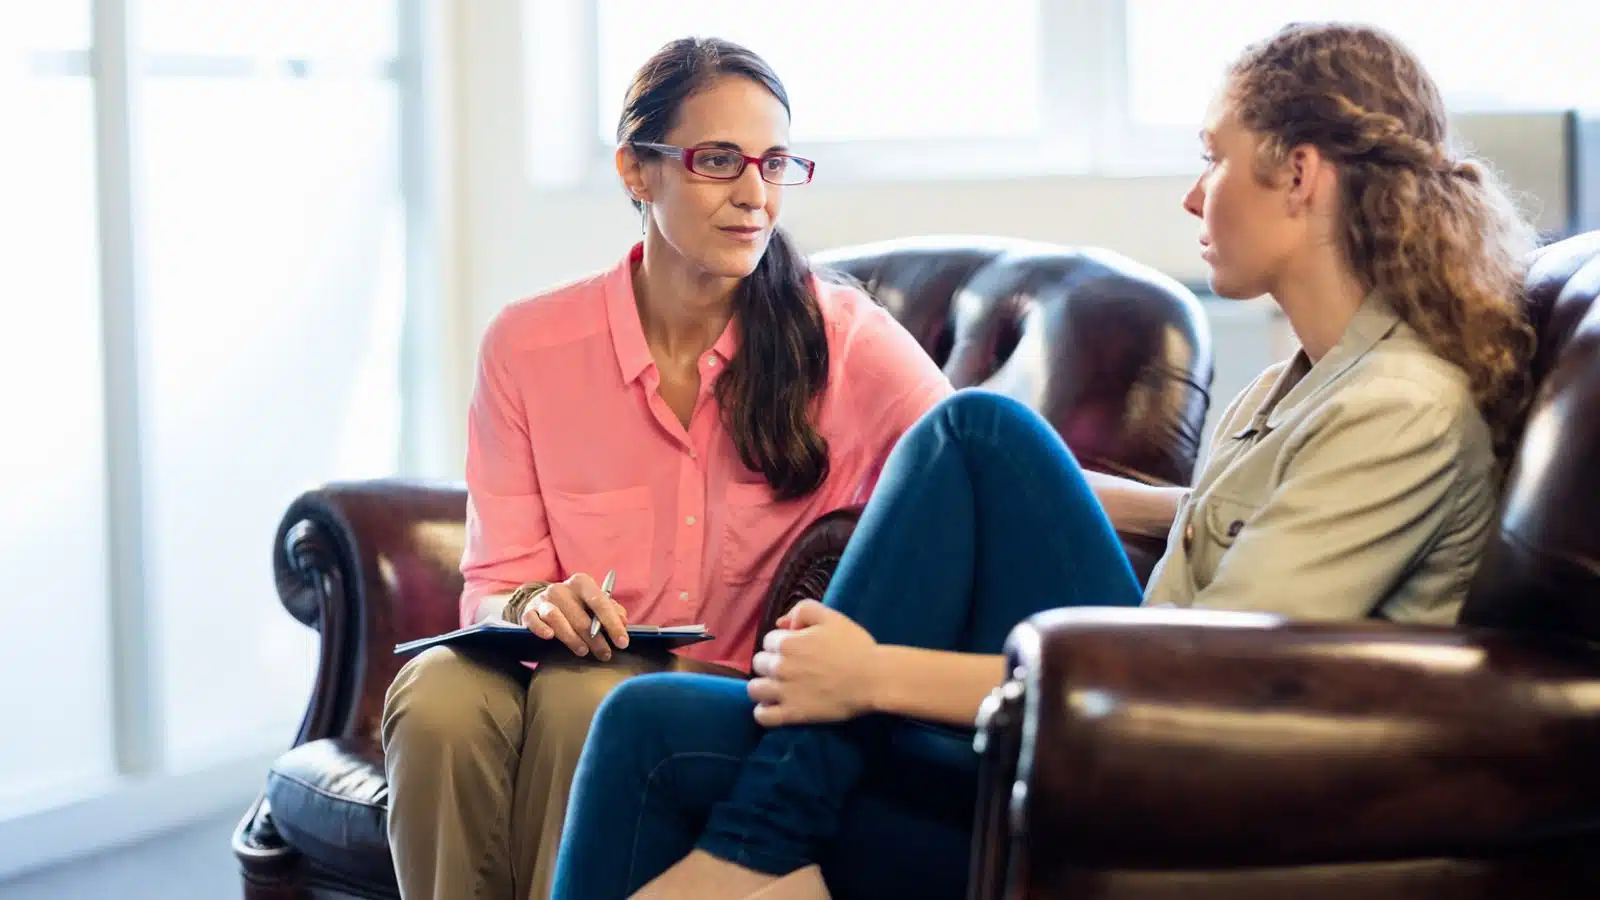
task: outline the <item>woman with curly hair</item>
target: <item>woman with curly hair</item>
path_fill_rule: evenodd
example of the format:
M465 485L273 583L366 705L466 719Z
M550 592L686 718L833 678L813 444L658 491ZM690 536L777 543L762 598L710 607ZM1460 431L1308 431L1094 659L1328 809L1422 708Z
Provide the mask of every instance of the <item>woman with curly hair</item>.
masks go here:
M963 897L975 790L976 756L950 728L970 729L981 700L1004 679L1002 643L1015 624L1048 607L1101 605L1266 611L1298 619L1454 623L1494 517L1497 481L1528 401L1533 334L1521 313L1522 260L1534 239L1485 168L1450 151L1442 96L1416 57L1376 28L1337 24L1290 25L1239 56L1209 112L1202 137L1207 166L1185 198L1216 293L1230 299L1272 295L1301 343L1294 357L1267 370L1227 407L1193 488L1110 489L1117 480L1081 470L1054 430L1020 403L964 390L931 409L899 442L822 602L804 601L765 637L750 683L680 674L636 678L607 700L584 752L558 866L556 897L734 898L775 890L780 879L811 895ZM1142 594L1110 523L1156 522L1169 534L1166 552Z

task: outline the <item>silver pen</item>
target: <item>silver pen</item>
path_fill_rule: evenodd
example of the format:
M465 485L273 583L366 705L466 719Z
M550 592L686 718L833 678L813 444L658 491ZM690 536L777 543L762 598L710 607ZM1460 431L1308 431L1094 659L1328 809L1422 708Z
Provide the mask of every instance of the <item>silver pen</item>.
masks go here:
M608 571L602 582L601 589L603 593L607 595L608 599L614 587L615 579L615 569ZM594 617L591 622L589 633L590 638L598 635L601 629L601 623L598 617Z

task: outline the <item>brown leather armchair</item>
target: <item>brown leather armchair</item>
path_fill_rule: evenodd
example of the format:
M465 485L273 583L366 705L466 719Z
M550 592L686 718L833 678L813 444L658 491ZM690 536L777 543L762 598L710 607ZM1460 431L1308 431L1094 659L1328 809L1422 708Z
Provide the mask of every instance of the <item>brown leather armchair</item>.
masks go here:
M1534 371L1540 387L1502 503L1499 523L1457 627L1414 627L1381 623L1291 624L1270 616L1151 610L1056 610L1031 619L1013 631L1007 650L1014 677L988 701L979 731L983 772L972 897L989 898L1187 898L1570 898L1600 896L1600 628L1600 302L1600 231L1545 247L1530 272L1531 313L1541 340Z
M946 237L916 239L849 248L818 256L818 261L858 278L911 332L959 387L980 386L1019 398L1055 424L1085 466L1154 483L1187 484L1193 473L1212 375L1211 339L1201 307L1193 294L1169 278L1114 254L995 238ZM455 628L465 501L460 486L379 481L330 485L297 498L282 519L272 551L280 596L289 613L322 635L318 675L294 746L271 767L264 792L246 813L232 838L248 898L388 898L397 896L386 834L387 789L377 734L384 694L402 661L391 652L395 643ZM846 508L822 517L789 549L767 597L767 622L801 597L821 596L859 512ZM1162 542L1127 536L1124 543L1140 574L1149 573Z

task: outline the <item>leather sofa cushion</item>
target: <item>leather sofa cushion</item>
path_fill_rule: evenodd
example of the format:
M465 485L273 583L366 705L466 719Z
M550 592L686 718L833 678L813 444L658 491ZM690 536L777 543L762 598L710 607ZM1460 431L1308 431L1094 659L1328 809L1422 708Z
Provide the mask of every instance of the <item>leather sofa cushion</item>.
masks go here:
M268 774L266 793L277 829L284 840L321 869L356 879L390 885L396 884L387 838L388 788L379 745L371 739L340 738L312 741L288 751L275 762Z

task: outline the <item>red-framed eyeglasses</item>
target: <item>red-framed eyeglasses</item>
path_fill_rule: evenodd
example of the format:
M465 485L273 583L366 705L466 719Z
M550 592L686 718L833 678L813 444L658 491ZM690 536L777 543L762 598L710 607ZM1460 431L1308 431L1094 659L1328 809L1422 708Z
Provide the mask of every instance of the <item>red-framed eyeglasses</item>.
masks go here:
M783 153L769 153L759 157L747 156L736 150L718 146L687 148L659 143L633 142L631 146L652 151L681 160L685 167L694 174L717 180L733 180L739 178L749 163L758 164L758 172L763 181L780 186L791 186L805 184L811 181L815 167L815 161Z

